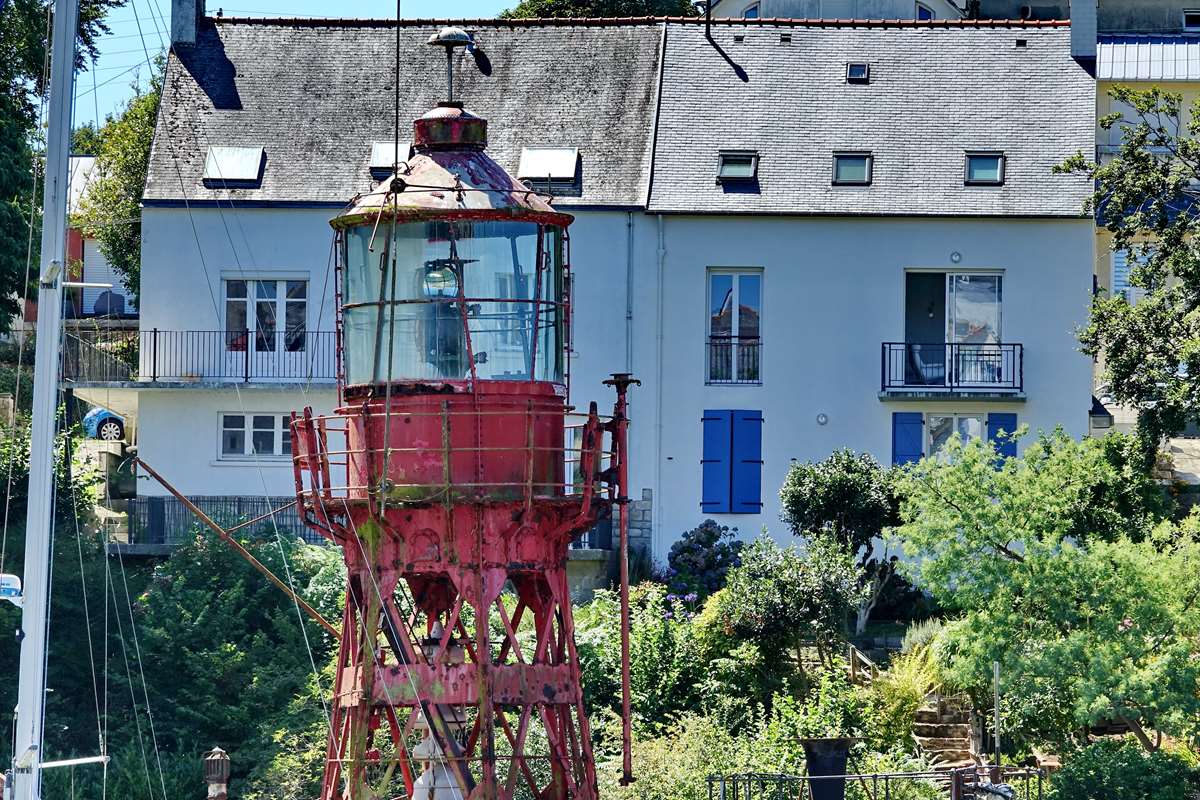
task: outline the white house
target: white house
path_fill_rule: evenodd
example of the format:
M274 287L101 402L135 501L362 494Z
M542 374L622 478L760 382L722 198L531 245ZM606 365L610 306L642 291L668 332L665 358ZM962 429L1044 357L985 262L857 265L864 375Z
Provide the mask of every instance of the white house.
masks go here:
M577 406L611 399L599 382L611 372L631 371L644 383L632 393L633 487L639 499L637 526L661 559L677 536L710 516L753 536L764 526L783 537L776 494L791 461L821 459L840 446L868 452L887 464L933 453L952 432L992 437L1018 425L1086 434L1092 373L1073 336L1089 305L1095 236L1081 210L1089 181L1051 173L1055 164L1092 143L1093 81L1070 57L1070 29L1060 23L874 22L812 24L724 19L692 22L505 21L468 23L477 45L461 66L458 92L470 110L490 120L489 153L518 176L551 188L576 219L570 230L574 304L572 398ZM77 392L90 400L119 394L138 417L140 455L189 494L206 498L287 497L294 487L283 420L294 409L334 405L332 217L354 194L371 188L375 143L394 143L394 22L206 19L172 49L144 201L140 355L136 375L70 375ZM424 44L432 27L402 24L401 135L443 92L443 64ZM143 480L141 504L163 491Z

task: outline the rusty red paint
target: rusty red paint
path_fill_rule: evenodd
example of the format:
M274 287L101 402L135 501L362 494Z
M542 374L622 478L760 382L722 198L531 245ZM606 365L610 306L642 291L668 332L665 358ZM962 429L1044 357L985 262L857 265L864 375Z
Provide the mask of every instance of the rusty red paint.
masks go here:
M340 406L332 416L292 415L293 470L301 509L309 525L341 547L347 569L347 598L337 665L321 800L363 800L402 793L378 784L385 776L398 775L409 798L437 763L464 800L509 800L522 792L543 800L597 800L591 731L585 713L566 570L569 544L625 498L627 420L624 410L626 381L619 383L617 412L612 420L600 419L594 402L578 430L579 457L569 465L565 453L566 386L540 380L476 380L472 379L349 385L339 376ZM339 231L384 220L421 221L512 219L566 227L573 220L514 179L483 152L486 124L456 107L441 107L417 122L418 151L396 178L357 200L331 224ZM536 727L548 746L548 753L527 753L526 741ZM623 570L624 628L627 646L627 575ZM511 756L497 756L497 737L503 737ZM344 363L341 311L339 306L339 364ZM456 307L468 307L460 284Z

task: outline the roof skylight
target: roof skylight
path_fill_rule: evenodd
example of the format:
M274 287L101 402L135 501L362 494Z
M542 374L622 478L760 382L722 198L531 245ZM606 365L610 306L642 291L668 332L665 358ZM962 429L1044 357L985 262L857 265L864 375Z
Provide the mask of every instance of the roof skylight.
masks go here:
M239 183L256 182L261 180L264 156L264 147L218 146L210 146L207 152L203 176L204 181L223 183Z
M251 182L263 179L263 148L228 148L214 145L210 146L208 154L204 159L204 180L229 184L229 182Z
M522 150L517 177L523 180L562 182L572 182L576 179L579 157L578 147L527 147Z
M369 170L372 176L378 180L388 177L394 173L396 165L394 161L398 153L398 157L401 162L407 161L411 153L411 143L406 141L400 141L398 149L395 141L380 141L372 143L371 156L369 166Z
M735 151L730 150L719 152L717 183L749 182L757 180L758 153L754 151Z

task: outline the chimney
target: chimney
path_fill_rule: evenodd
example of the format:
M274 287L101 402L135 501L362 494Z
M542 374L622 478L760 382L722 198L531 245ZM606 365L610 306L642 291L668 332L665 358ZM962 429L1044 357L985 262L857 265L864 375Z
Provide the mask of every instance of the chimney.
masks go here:
M1097 52L1098 18L1097 9L1097 0L1070 0L1071 42L1071 50L1073 58L1094 73L1094 69Z
M199 20L205 15L205 0L171 0L171 45L192 45L196 43Z

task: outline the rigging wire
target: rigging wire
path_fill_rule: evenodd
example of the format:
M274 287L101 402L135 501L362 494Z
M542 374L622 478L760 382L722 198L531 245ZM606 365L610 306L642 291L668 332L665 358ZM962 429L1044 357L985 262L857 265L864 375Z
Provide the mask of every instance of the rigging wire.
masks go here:
M149 724L151 740L156 758L160 784L164 800L168 800L165 784L165 779L161 759L161 753L157 743L157 739L144 668L144 663L140 649L133 612L131 597L121 551L118 547L117 554L126 600L126 604L130 619L130 632L134 647L143 693L143 697L146 709L146 714Z
M142 758L148 796L153 800L154 795L149 768L149 760L147 756L140 715L137 708L137 703L129 657L124 631L123 620L119 609L120 605L116 593L116 589L111 570L106 570L106 577L113 600L114 616L117 622L117 630L126 672L126 680L130 693L131 704L137 736Z

